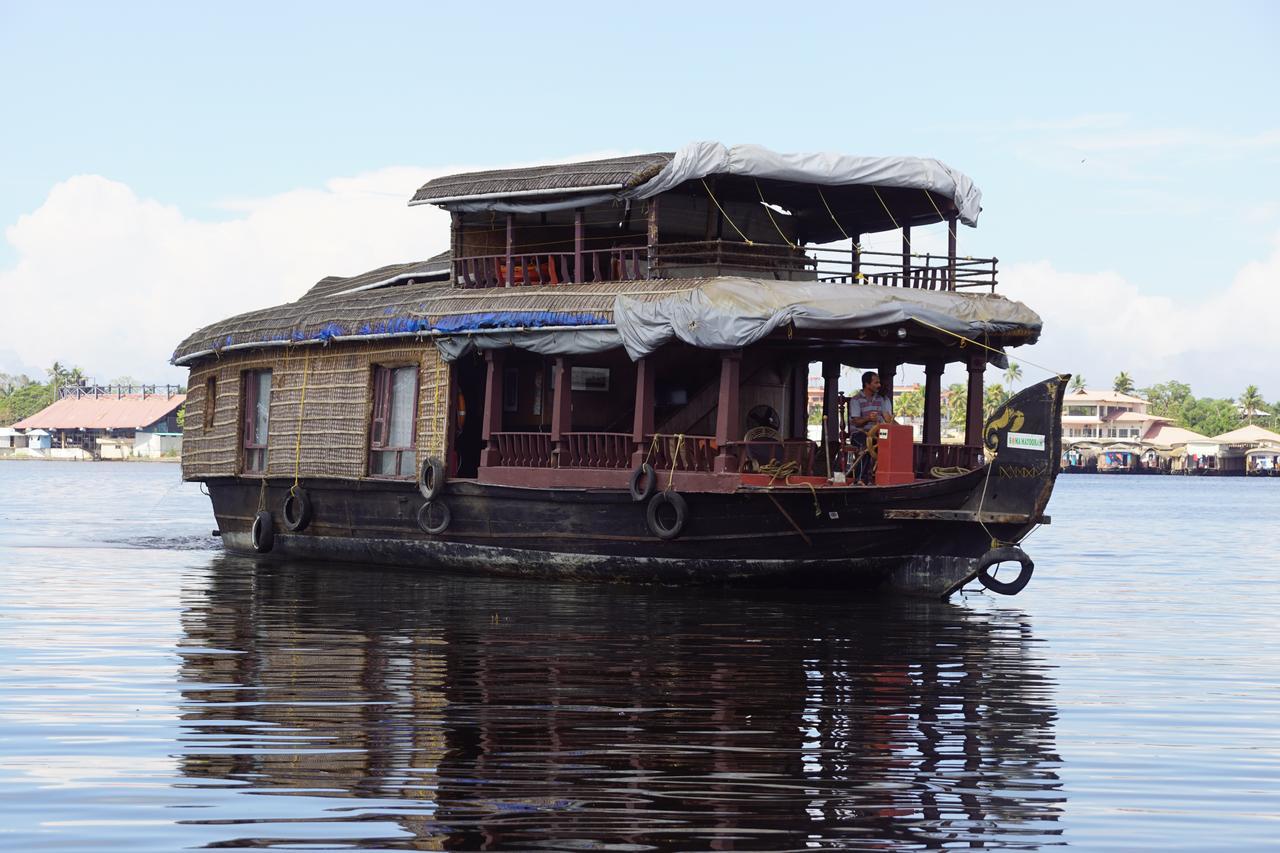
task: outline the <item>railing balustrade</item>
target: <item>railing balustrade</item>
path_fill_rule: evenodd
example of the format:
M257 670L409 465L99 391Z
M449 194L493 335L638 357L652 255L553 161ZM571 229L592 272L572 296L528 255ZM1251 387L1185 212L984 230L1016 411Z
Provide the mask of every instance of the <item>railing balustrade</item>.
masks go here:
M649 463L659 472L674 470L681 471L696 471L709 472L714 470L714 460L718 451L714 437L702 435L681 435L659 434L652 436L647 436L645 446Z
M460 287L475 288L650 279L690 274L700 267L732 270L769 277L780 275L797 280L815 280L833 283L855 283L940 291L987 287L993 292L997 283L998 258L956 257L954 261L945 254L909 253L904 264L902 253L713 240L658 244L651 253L645 246L555 252L511 254L509 270L507 254L491 254L458 258L453 261L455 281Z
M936 467L950 468L959 467L970 469L976 468L980 464L982 456L981 448L956 444L930 444L918 443L913 446L914 471L918 478L928 478L932 469Z
M510 270L507 255L482 255L458 258L453 262L455 282L464 288L479 288L648 279L649 275L647 247L642 246L584 250L580 256L575 252L523 253L510 255Z
M546 468L553 465L551 440L549 434L538 432L503 432L490 434L491 447L496 448L498 458L497 465L507 467Z
M562 433L558 457L558 465L562 468L583 468L628 469L630 465L634 443L631 433L575 432Z

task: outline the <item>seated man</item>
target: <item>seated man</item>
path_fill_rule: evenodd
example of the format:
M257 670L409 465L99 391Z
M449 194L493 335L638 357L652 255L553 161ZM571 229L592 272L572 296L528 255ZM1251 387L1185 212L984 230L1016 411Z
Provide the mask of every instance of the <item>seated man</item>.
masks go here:
M866 452L868 435L878 424L892 422L892 400L880 394L881 384L879 376L875 371L867 371L862 376L862 391L849 399L848 423L851 443L860 449L852 474L854 481L870 483L874 473L872 461Z

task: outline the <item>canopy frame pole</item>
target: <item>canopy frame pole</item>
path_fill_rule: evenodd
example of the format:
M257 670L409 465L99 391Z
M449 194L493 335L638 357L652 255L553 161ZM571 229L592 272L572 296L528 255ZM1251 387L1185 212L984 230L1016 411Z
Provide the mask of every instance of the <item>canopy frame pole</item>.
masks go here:
M646 356L636 361L636 381L632 437L634 444L632 459L632 468L638 467L646 461L647 451L647 441L654 432L655 426L655 413L654 409L656 372L652 357Z
M487 350L485 354L486 364L486 379L482 428L482 435L485 445L480 458L480 467L491 467L500 464L500 454L492 435L502 432L503 396L503 378L504 352L500 350Z
M986 354L979 353L970 356L968 363L968 379L966 411L965 445L979 449L982 445L983 411L983 376L986 365Z
M564 433L572 432L572 417L571 360L564 356L556 356L553 363L553 380L554 384L552 410L551 439L554 467L560 467L561 454L567 455L568 448L564 446Z
M943 361L933 360L925 363L924 408L922 434L922 444L941 444L941 380L945 365Z
M716 429L716 438L718 450L713 469L715 473L730 473L738 470L738 458L729 450L729 443L740 439L741 433L739 406L742 350L729 350L721 354L720 384L717 410Z
M583 272L584 230L584 209L580 207L574 210L574 274L573 281L580 283L586 281Z
M506 231L505 254L506 267L505 284L506 287L511 287L514 282L513 251L514 247L514 214L509 212L506 216Z
M957 257L957 215L953 213L948 215L946 221L948 229L948 255L947 290L953 291L957 290L956 279Z

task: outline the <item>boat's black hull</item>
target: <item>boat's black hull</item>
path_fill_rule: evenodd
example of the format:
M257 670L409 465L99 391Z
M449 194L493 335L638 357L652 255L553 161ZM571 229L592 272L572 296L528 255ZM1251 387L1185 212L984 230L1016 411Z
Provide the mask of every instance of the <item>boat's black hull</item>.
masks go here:
M446 529L435 536L424 531L417 516L425 501L412 483L385 481L305 480L312 516L304 529L292 533L282 526L282 507L293 481L222 478L206 481L227 548L254 553L250 532L256 514L264 509L272 513L271 555L569 579L678 583L772 580L889 589L914 594L944 597L975 577L978 559L996 543L1016 543L1040 521L1056 474L1058 434L1054 428L1062 391L1050 381L1022 392L1009 404L1017 419L999 412L986 433L994 461L964 475L895 486L824 488L801 487L742 488L729 492L686 492L687 522L677 538L661 539L648 526L645 503L633 501L625 489L528 488L468 481L451 481L435 501L447 505L451 517ZM1033 451L1007 448L1005 435L1012 429L1044 436L1046 447Z

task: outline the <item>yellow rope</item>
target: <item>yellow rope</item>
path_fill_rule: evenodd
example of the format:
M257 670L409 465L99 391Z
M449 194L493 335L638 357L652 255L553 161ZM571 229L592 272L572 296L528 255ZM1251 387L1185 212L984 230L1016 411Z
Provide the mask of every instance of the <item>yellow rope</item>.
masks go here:
M870 185L873 191L888 216L895 229L901 229L889 208L880 195L875 185ZM903 234L903 239L910 251L912 249L910 240L907 233L904 229Z
M672 455L672 462L666 491L670 491L672 487L677 463L684 439L684 434L677 434L676 438L677 440L675 449Z
M994 348L978 341L951 331L919 318L913 318L915 322L956 338L962 342L962 346L970 344L1003 356L1007 355L998 348ZM1026 359L1020 359L1024 363L1042 369L1057 376L1065 375L1060 371L1055 370Z
M705 179L700 179L710 198L720 212L722 216L734 229L747 245L756 245L737 226L728 215L715 197Z
M953 223L943 214L934 201L930 192L926 189L923 191L938 215L945 222L947 222L947 226L950 237L956 238L957 236Z
M299 414L297 425L297 436L295 446L294 482L290 490L290 495L294 495L299 487L300 454L302 439L303 420L304 416L307 385L308 384L310 356L311 350L309 346L305 351L304 358L304 370L301 389Z
M827 202L820 186L818 186L817 191L830 217L844 238L852 242L852 238L845 231ZM857 246L853 247L857 252Z
M788 247L795 250L798 247L785 234L777 223L773 215L772 209L769 204L765 199L761 188L758 181L753 181L757 189L760 199L768 217L778 233Z

